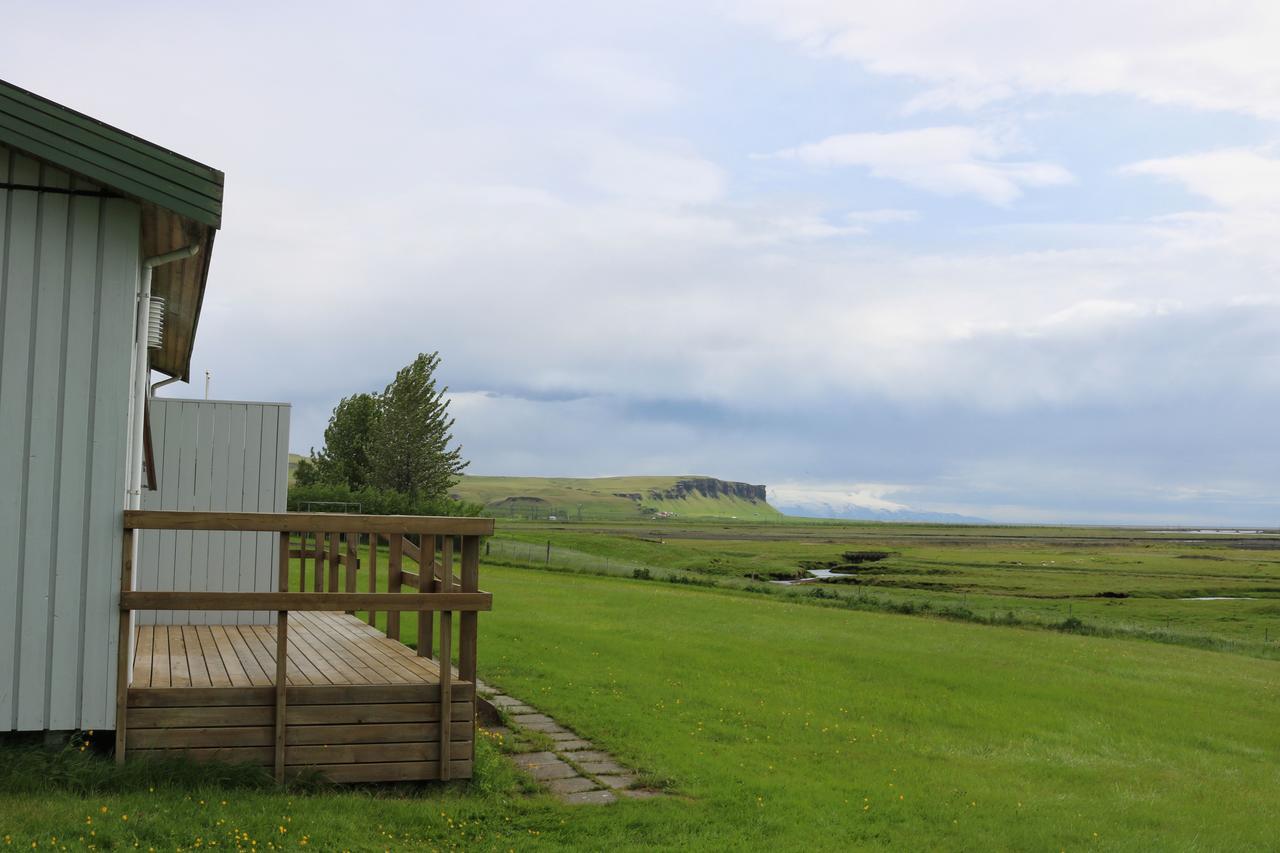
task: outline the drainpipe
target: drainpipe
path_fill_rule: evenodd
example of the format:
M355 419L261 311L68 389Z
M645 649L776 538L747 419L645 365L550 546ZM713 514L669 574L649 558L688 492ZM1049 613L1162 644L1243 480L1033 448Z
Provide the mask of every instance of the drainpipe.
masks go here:
M137 307L132 416L132 433L128 456L130 464L127 498L127 509L141 509L142 474L144 461L144 413L149 387L149 369L148 334L150 320L152 276L154 268L193 256L199 251L198 243L170 252L144 259L142 266L141 285Z
M149 397L154 398L157 391L161 388L180 380L179 376L173 376L157 382L151 385Z

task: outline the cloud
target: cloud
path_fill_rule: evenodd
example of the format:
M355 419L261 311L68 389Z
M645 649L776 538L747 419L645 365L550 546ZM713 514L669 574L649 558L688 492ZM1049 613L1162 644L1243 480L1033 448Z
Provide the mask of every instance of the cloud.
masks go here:
M758 0L734 13L814 53L848 59L877 74L909 77L929 87L907 105L912 110L948 108L971 109L1024 94L1126 95L1154 103L1235 112L1273 119L1280 118L1280 4L1252 0L1170 3L1153 0L1087 0L1055 4L973 0L961 4L946 0L908 0L896 3L848 2L844 0Z
M555 53L546 62L547 71L557 85L584 94L598 107L622 110L658 110L673 106L683 100L683 93L678 85L640 56L616 50L576 48Z
M1280 159L1268 156L1263 149L1229 148L1200 153L1141 161L1124 167L1121 172L1133 175L1147 175L1179 183L1190 192L1207 199L1219 207L1239 211L1264 211L1280 213Z
M768 486L768 496L771 503L778 506L823 505L838 509L859 508L887 512L909 510L909 505L887 499L886 495L899 493L905 490L903 486L887 484L819 484L784 482Z
M1003 135L991 130L957 126L945 126L905 131L874 133L851 133L828 137L818 142L782 150L771 156L826 168L857 166L867 168L873 176L894 180L940 195L972 195L995 205L1008 205L1022 195L1025 188L1061 185L1074 180L1069 172L1056 164L1032 161L1012 161L1004 158L1018 148Z
M706 204L720 199L725 192L726 178L724 172L715 164L690 152L675 147L633 144L614 138L600 138L585 147L584 179L591 186L616 197L677 205Z

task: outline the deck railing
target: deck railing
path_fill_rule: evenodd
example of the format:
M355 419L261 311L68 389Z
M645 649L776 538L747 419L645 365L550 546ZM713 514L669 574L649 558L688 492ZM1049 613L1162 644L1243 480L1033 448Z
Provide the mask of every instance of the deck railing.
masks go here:
M277 612L275 692L275 767L277 779L284 779L285 756L288 614L292 611L364 611L370 624L376 625L377 613L386 613L387 636L401 641L400 613L418 612L417 655L438 660L441 708L449 708L452 700L453 616L460 613L457 679L475 684L478 612L492 609L492 595L478 589L480 538L493 533L493 519L408 516L383 516L313 513L180 512L132 510L124 513L116 710L116 759L125 761L128 695L131 672L131 611L140 610L273 611ZM137 530L252 532L279 533L277 590L272 592L213 592L134 590L134 537ZM379 541L388 542L387 592L378 592ZM360 539L367 540L367 590L357 591ZM441 755L447 755L451 738L449 713L440 718ZM299 589L291 591L291 559L299 559ZM449 779L449 760L440 760L441 779ZM311 589L307 590L307 559L312 564ZM438 642L434 642L436 612L440 614ZM418 566L416 572L405 567L406 556ZM461 558L458 573L454 572L455 555ZM408 586L414 594L401 593Z

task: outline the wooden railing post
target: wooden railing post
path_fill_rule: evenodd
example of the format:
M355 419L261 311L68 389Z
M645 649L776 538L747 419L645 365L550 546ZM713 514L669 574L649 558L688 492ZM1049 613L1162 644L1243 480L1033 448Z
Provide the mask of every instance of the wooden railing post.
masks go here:
M358 556L358 547L359 533L346 533L346 562L345 591L349 593L356 592L357 571L359 563ZM353 615L352 611L347 612Z
M128 691L131 678L131 666L130 647L132 639L131 622L131 612L124 599L124 594L132 589L134 543L135 530L125 527L123 534L121 573L117 662L115 752L116 764L123 764L126 753L126 742Z
M288 610L278 610L277 615L277 634L275 686L274 753L274 766L276 782L283 782L285 773L287 696ZM279 547L279 591L287 593L289 585L290 554L288 533L281 533Z
M440 677L440 744L439 755L440 779L446 781L450 780L452 680L451 664L452 654L452 611L441 610L440 618L439 656L438 660ZM445 535L442 539L440 574L441 590L448 592L452 590L453 536Z
M459 660L459 679L475 683L477 664L478 614L474 612L463 612L460 617ZM479 536L464 536L462 544L461 571L461 592L475 592L479 590Z
M340 592L339 581L339 533L329 533L328 546L328 591L333 592Z
M314 550L312 551L314 575L313 584L313 591L318 592L324 591L323 548L323 532L314 532Z
M368 587L368 593L377 593L377 566L378 534L371 531L368 535L368 562L369 566ZM367 612L368 625L376 627L376 613L371 610Z
M403 534L394 533L389 535L388 586L387 593L400 593L402 583ZM386 636L397 641L401 640L400 627L400 612L389 612L387 615Z
M419 593L427 593L435 591L435 568L436 536L421 534L419 545L419 566L418 589ZM418 613L417 651L419 657L431 658L433 651L434 611L421 609Z

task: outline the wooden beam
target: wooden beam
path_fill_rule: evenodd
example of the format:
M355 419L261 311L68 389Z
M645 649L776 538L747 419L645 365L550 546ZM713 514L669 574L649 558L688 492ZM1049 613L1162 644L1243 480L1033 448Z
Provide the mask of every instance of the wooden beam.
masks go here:
M476 678L477 663L478 615L474 612L463 612L460 617L459 658L458 670L460 679L474 683ZM469 536L463 538L461 566L461 584L463 592L474 592L478 591L480 546L479 537Z
M274 761L275 779L281 784L284 780L286 754L285 749L286 744L287 678L288 632L288 611L282 609L277 612L277 635L275 680ZM279 540L278 584L281 591L288 591L290 565L288 533L280 533Z
M452 611L442 609L440 616L439 665L441 706L451 708L452 694L451 660L452 654ZM453 540L451 536L445 536L442 543L440 571L440 580L446 590L452 583ZM441 753L446 755L451 738L451 724L450 715L442 713L439 728ZM440 761L440 779L447 782L450 778L450 761ZM418 599L437 597L443 592L417 596Z
M419 593L434 592L434 565L437 536L422 536L418 558L419 570L416 580ZM417 653L419 657L431 658L433 649L434 612L429 610L420 610L418 614Z
M484 592L466 593L434 593L414 596L389 593L221 592L134 591L121 593L123 607L134 610L165 610L322 611L362 610L399 612L424 609L428 610L473 611L492 610L492 595Z
M133 567L134 534L132 530L126 529L123 536L121 570L117 660L115 753L116 764L123 764L126 752L127 712L129 680L130 676L131 612L126 601L132 587Z
M388 593L401 594L401 568L404 538L402 534L390 534L389 539L388 584ZM387 619L386 635L395 641L400 641L400 616L398 612L388 612Z
M328 591L335 592L340 591L339 580L339 533L332 532L328 534Z
M489 518L415 516L387 516L321 513L190 512L174 511L125 510L124 527L128 529L142 529L287 532L292 530L305 529L322 532L343 532L355 528L368 532L387 534L398 533L405 534L492 535L495 521Z

